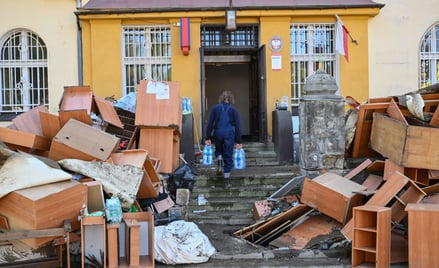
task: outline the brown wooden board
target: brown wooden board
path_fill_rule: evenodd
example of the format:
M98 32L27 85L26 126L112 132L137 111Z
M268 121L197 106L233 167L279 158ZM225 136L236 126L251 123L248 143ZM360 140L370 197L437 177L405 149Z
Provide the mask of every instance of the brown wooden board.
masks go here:
M17 116L13 119L12 118L12 123L15 125L16 129L25 132L32 133L39 136L42 136L43 134L40 122L40 112L48 112L48 111L47 107L42 105L43 106L38 106Z
M103 120L104 121L112 125L120 128L123 129L124 127L114 107L111 102L108 101L97 96L94 96L93 100L95 101L97 108L98 111Z
M371 129L373 118L372 116L375 111L384 113L388 107L388 103L372 103L370 104L363 104L360 106L359 115L352 148L352 157L368 157L377 156L380 155L369 147L369 142Z
M391 100L387 109L387 114L392 118L407 124L407 122L397 103L392 99Z
M73 110L63 111L59 111L59 118L61 129L70 119L74 119L81 122L91 126L92 124L91 118L86 109L81 109L83 110Z
M40 150L49 150L50 144L50 140L42 136L37 135L32 133L25 132L13 129L8 128L0 127L0 140L7 144L10 147L9 145L14 145L26 148Z
M180 84L177 82L156 82L145 80L141 80L137 86L136 91L136 103L135 126L162 126L166 127L171 126L177 126L179 131L181 131L182 121L182 111L181 106L182 106L180 94ZM160 98L158 94L152 93L147 93L148 87L155 84L153 83L164 84L169 87L169 98Z
M43 136L51 140L54 138L61 128L59 117L58 115L53 114L46 112L40 112L40 119Z
M97 159L104 161L108 159L113 152L115 152L119 143L119 138L81 122L74 119L70 119L54 138L50 147L49 158L57 161L62 159L71 158L88 161Z
M89 86L65 86L62 98L59 106L59 110L61 111L76 110L80 110L85 109L89 115L92 109L92 100L93 94Z

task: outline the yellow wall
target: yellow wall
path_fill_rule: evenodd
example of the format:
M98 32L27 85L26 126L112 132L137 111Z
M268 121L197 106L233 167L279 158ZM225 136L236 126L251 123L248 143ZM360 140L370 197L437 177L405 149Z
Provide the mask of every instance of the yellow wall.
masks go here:
M89 84L95 93L102 97L113 96L120 99L122 92L121 41L121 26L128 24L149 24L166 23L171 26L172 54L172 79L181 83L181 96L192 97L195 122L200 137L200 88L200 25L210 23L224 23L224 12L190 12L130 14L123 14L79 15L83 23L84 71L84 84ZM275 107L275 100L280 98L284 95L291 97L289 30L290 22L336 22L334 14L338 14L358 44L349 43L349 54L350 60L348 64L343 57L339 58L340 75L339 80L340 91L342 96L350 95L361 101L365 100L369 95L368 82L368 20L380 11L376 8L369 9L315 10L293 10L273 11L267 10L237 11L237 23L260 23L260 43L266 45L266 58L267 118L268 134L271 135L271 112ZM189 17L191 21L190 51L188 56L183 55L180 48L180 29L177 25L181 17ZM271 70L271 60L272 52L268 45L270 38L275 35L281 37L283 41L283 48L280 52L282 59L282 69L278 71Z
M26 29L34 32L43 40L47 48L48 54L48 77L49 99L49 111L52 113L58 113L58 105L63 93L64 86L77 85L78 81L77 24L74 12L76 9L76 2L72 0L59 0L55 1L41 0L20 0L10 1L2 0L0 10L0 40L12 30L19 29Z

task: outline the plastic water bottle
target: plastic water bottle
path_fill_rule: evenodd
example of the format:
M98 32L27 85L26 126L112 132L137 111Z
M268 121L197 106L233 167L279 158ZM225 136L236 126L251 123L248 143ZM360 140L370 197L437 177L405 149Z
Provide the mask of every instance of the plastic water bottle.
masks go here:
M203 165L212 165L212 154L213 154L211 145L205 145L203 151Z
M234 168L237 169L245 169L246 166L245 161L245 153L243 149L241 147L240 149L236 149L234 153Z
M112 196L112 197L106 200L106 215L107 221L111 222L112 223L120 223L122 220L122 210L120 201L118 197L114 196Z
M187 98L187 111L188 113L192 113L192 107L191 98Z
M187 103L187 98L185 97L183 97L182 104L182 113L185 114L188 112Z

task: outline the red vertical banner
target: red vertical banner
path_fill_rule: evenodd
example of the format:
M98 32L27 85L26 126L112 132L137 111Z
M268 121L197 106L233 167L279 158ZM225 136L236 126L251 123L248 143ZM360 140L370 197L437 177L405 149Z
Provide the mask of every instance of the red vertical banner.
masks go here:
M180 46L184 56L189 54L190 46L190 19L188 18L180 18Z

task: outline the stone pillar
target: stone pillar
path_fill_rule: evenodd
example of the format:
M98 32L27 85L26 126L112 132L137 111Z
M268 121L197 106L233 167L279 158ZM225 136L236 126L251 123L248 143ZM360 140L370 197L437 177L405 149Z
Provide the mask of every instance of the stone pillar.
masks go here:
M344 162L345 138L345 132L344 128L345 122L345 116L344 109L345 103L344 98L336 94L338 87L334 78L326 73L322 70L317 70L316 73L308 77L304 87L305 93L300 101L299 108L299 113L300 165L303 175L307 176L312 178L320 174L323 169L337 173L342 173Z

